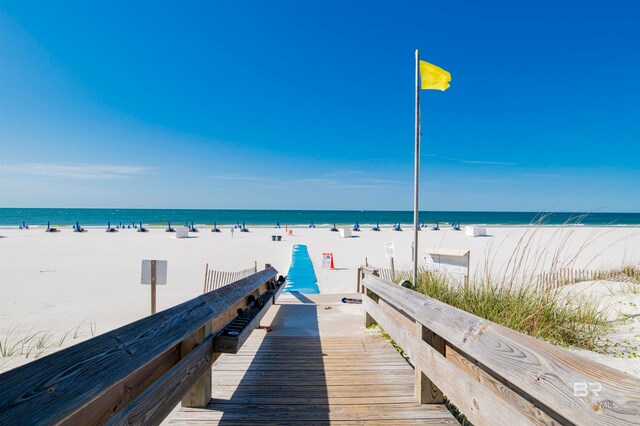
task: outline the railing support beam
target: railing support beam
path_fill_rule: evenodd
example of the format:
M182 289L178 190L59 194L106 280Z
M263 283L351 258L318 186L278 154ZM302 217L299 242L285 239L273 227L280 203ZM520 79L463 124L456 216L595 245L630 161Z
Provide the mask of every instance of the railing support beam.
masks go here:
M201 376L187 393L182 400L182 407L206 407L211 399L212 393L212 379L211 368L207 368L207 371ZM181 356L184 358L211 334L211 322L208 322L181 343ZM212 358L212 362L220 355L215 353Z
M444 403L444 395L432 381L416 366L415 371L415 379L414 388L416 400L421 404L440 404ZM416 335L427 343L444 356L445 354L445 342L443 338L437 335L417 321L415 327Z

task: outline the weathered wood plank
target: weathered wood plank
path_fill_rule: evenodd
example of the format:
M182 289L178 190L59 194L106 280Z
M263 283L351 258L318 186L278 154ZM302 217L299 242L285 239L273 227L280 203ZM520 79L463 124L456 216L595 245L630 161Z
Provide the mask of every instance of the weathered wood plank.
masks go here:
M448 345L445 353L446 358L454 364L455 366L464 371L471 377L484 385L487 389L506 402L512 405L518 406L520 411L528 417L532 423L542 425L560 425L560 423L550 417L521 396L504 385L468 359L463 355L457 352L455 348Z
M180 360L180 351L179 344L167 351L163 354L141 368L135 371L120 382L108 390L104 395L99 398L95 399L65 420L63 424L74 425L87 425L91 424L98 425L106 423L113 414L121 409L131 402L134 398L168 371Z
M182 405L189 407L202 407L206 406L210 398L211 392L211 369L207 368L204 372L182 398ZM201 344L212 335L211 330L211 323L207 322L186 339L182 341L180 345L181 349L181 357L186 358Z
M441 391L417 366L415 372L415 396L418 402L423 404L434 403L444 404L444 396ZM416 337L420 340L424 341L435 349L435 350L444 355L445 353L445 344L444 340L419 323L415 323L413 326L416 332Z
M466 376L442 355L422 340L415 338L414 330L406 328L406 325L383 310L383 308L366 296L362 299L364 307L376 320L385 331L403 348L409 348L412 362L432 380L459 408L475 424L491 425L506 424L529 424L528 418L509 405L505 404L493 394L485 390L481 384Z
M360 340L347 337L332 339L328 345L324 345L325 338L272 337L268 334L251 336L244 347L254 345L255 351L244 356L225 355L213 364L213 400L207 410L193 411L184 408L171 419L171 424L232 423L250 424L254 422L273 424L319 424L349 422L360 424L376 424L382 420L390 424L456 424L455 420L442 404L434 405L436 411L421 412L413 397L413 369L392 346L379 337L365 338L367 344L378 345L379 349L374 353L363 352L365 344ZM251 358L260 359L263 345L258 341L270 343L269 356L254 363ZM340 351L343 346L359 347L358 351ZM297 347L306 348L303 356L299 355Z
M264 384L258 385L246 385L218 386L213 389L212 394L212 398L224 398L228 399L234 396L255 396L276 395L286 402L288 397L315 397L338 398L350 397L364 395L372 397L401 396L413 397L413 386L407 382L399 384L390 384L386 385L380 384L373 386L358 384L346 384L342 383L337 386L315 386L302 383L291 385Z
M212 360L212 348L213 336L209 335L203 342L187 355L167 373L147 389L125 408L117 413L107 424L111 426L120 425L159 425L168 414L172 411L174 406L181 400L184 393L193 388L197 382L210 367Z
M635 424L640 418L640 380L601 364L542 341L482 319L413 291L368 276L362 281L365 287L424 325L443 338L459 351L510 388L532 402L550 416L564 422L574 421L582 424L596 423L608 425ZM574 396L574 383L600 383L602 388L598 395L589 392L583 397Z
M298 420L275 419L271 420L267 423L259 420L257 421L246 420L238 421L224 419L224 426L231 426L263 425L267 424L275 426L280 425L289 425L312 424L317 425L328 424L344 426L396 426L413 425L417 426L448 425L452 424L457 425L457 421L435 419L426 419L408 420L404 419L384 420L350 421L332 420L329 422L302 422ZM177 419L172 424L177 426L192 425L210 425L211 421L195 418L186 420Z
M183 340L200 327L225 311L230 304L240 300L245 300L245 296L276 276L277 270L270 268L222 289L208 293L171 308L42 358L0 375L0 424L24 424L55 423L63 421L98 397L109 395L114 398L113 403L102 405L117 407L123 396L107 392L133 373L149 363ZM138 396L130 393L129 398ZM95 416L102 418L102 413ZM143 390L135 387L139 392Z
M266 394L256 395L233 395L225 397L215 396L211 399L211 404L241 404L264 405L323 405L355 405L378 404L393 404L404 403L411 404L415 402L412 395L393 395L373 396L366 394L358 396L331 397L324 395L310 396L302 395L300 391L297 395L287 396L285 400L282 395L270 395Z
M429 405L414 404L334 405L268 405L246 404L211 404L205 409L196 410L183 408L183 413L188 413L190 420L200 418L209 422L220 421L269 421L268 419L282 419L306 422L353 420L359 421L382 420L397 420L401 419L414 420L437 420L441 422L435 424L453 424L458 423L443 405L434 404ZM175 420L179 420L181 415L177 415Z

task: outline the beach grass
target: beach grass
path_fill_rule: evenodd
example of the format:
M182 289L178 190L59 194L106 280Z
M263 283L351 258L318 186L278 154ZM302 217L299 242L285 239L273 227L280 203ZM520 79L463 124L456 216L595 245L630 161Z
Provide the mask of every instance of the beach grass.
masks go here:
M549 241L542 240L541 227L532 227L521 235L506 264L498 268L491 262L495 257L492 252L502 248L489 245L482 270L464 283L444 273L422 270L413 289L435 299L501 325L557 345L592 350L597 350L602 339L613 327L607 320L607 309L603 308L597 299L586 294L559 294L559 290L567 283L546 283L540 280L540 272L544 270L553 272L568 268L573 268L578 258L584 257L587 248L596 243L607 231L593 230L578 247L570 248L570 242L574 237L575 227L560 227L554 231L551 241L553 249L549 249ZM618 268L633 277L635 268ZM545 223L542 216L536 225ZM602 274L611 276L613 270Z
M38 330L31 329L25 332L18 333L19 327L15 326L6 332L0 342L0 358L6 358L17 356L22 356L26 358L38 358L53 349L63 347L67 342L83 338L87 336L94 337L96 332L95 323L84 321L77 326L69 330L38 329Z
M534 337L542 339L554 344L576 347L591 350L596 349L597 343L610 329L605 313L601 310L596 300L581 299L579 303L571 303L565 298L558 298L553 291L542 291L536 286L514 286L504 287L501 283L483 282L476 284L463 285L451 281L444 275L423 271L419 276L415 290L430 297L488 320Z

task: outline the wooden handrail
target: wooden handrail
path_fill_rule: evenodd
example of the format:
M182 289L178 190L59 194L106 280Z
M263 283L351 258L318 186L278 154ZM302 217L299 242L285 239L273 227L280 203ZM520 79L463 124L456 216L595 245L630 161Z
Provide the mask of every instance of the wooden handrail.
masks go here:
M236 310L247 306L249 296L256 296L266 291L268 284L276 278L277 272L272 266L265 269L238 281L117 329L44 357L0 375L0 424L51 424L55 423L104 424L117 414L114 424L134 418L144 419L143 423L158 424L167 413L166 409L187 395L192 400L185 405L204 405L210 398L203 375L216 357L211 353L212 335L236 316Z
M426 398L420 394L431 392L433 401L437 402L438 392L443 392L475 424L598 424L607 425L638 424L640 420L640 380L601 364L545 342L491 322L416 292L388 282L366 273L361 282L364 292L363 303L368 323L376 322L404 349L414 364L417 372L416 391L419 401Z

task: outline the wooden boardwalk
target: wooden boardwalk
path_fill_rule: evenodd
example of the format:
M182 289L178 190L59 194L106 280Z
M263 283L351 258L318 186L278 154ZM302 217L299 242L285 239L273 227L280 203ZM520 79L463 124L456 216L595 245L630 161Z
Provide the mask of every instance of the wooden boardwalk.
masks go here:
M394 348L381 337L355 333L356 337L341 336L290 332L274 327L274 332L256 330L237 355L222 355L213 365L212 398L207 408L182 408L171 417L170 425L208 424L246 424L257 423L280 424L324 424L328 423L351 424L419 424L423 425L458 424L444 405L422 405L417 403L414 394L414 370ZM315 317L316 306L289 306L299 319L301 309L313 309ZM325 315L323 309L318 309L319 317ZM275 325L284 325L283 321L275 321Z

